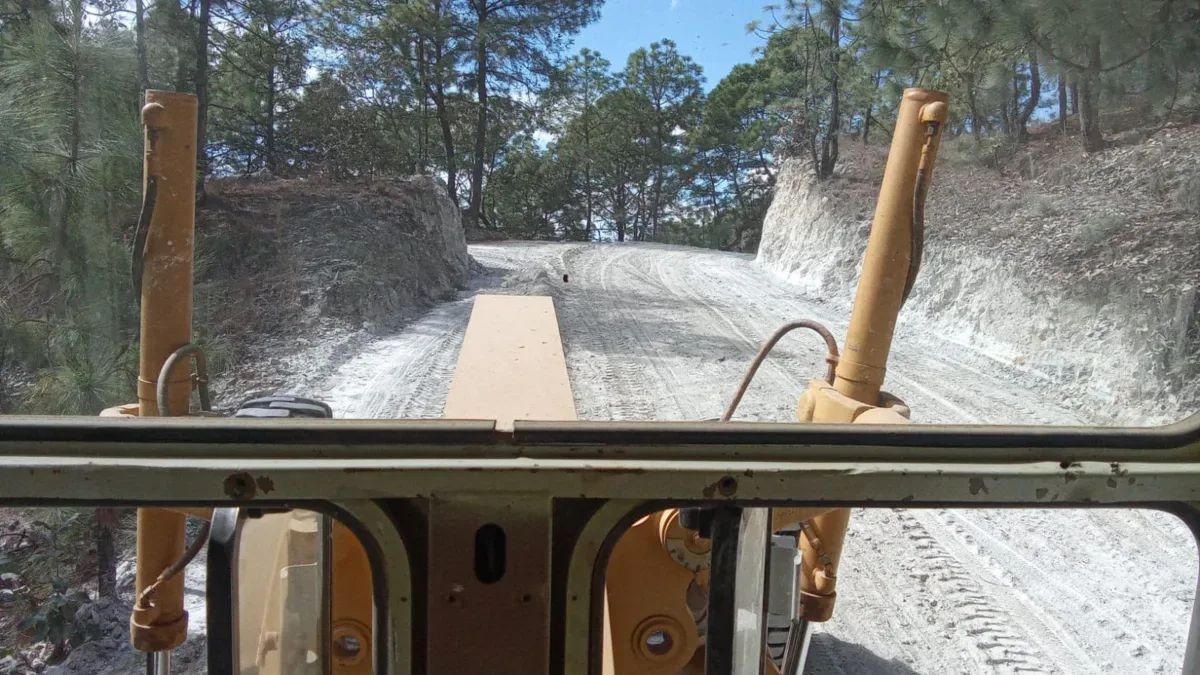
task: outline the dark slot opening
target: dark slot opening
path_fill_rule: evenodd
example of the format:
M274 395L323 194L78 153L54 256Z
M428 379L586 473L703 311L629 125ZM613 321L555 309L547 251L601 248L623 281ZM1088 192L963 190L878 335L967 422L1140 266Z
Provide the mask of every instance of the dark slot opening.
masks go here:
M506 570L506 535L503 528L495 524L485 524L478 529L475 535L475 573L478 580L482 583L487 584L496 583L502 579Z

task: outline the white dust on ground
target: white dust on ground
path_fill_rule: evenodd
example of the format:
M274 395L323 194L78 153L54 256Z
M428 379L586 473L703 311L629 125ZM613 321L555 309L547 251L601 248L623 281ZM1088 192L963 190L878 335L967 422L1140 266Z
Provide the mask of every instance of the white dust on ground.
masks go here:
M856 511L844 556L837 615L815 635L809 673L1160 673L1180 671L1197 577L1197 550L1183 522L1163 513L1104 510L1002 510L966 511L873 509ZM550 294L554 297L579 416L591 420L678 420L718 418L759 345L783 322L801 318L817 319L842 336L848 319L843 310L813 302L745 256L664 246L501 243L471 246L471 254L490 270L476 285L481 292ZM902 317L889 367L888 388L911 405L917 423L1004 424L1093 424L1086 410L1066 407L1000 364L905 323ZM397 335L372 343L319 387L296 392L327 399L340 417L430 418L440 416L471 307L471 292L437 307ZM739 409L738 420L793 421L797 395L824 369L823 344L812 335L785 338L761 370Z

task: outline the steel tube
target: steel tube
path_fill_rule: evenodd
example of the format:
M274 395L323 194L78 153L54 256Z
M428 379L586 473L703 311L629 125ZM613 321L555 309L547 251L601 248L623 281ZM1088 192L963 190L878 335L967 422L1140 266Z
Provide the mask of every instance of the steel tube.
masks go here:
M148 90L142 118L146 128L144 171L144 187L154 175L157 183L157 196L145 242L141 291L141 336L137 390L140 417L187 414L190 395L189 361L183 359L168 376L171 382L168 412L157 409L156 386L163 364L172 353L191 341L191 334L197 99L193 95ZM162 583L152 598L137 603L130 619L132 646L143 651L164 653L186 640L187 614L183 607L183 574ZM137 517L137 547L136 598L185 552L185 514L163 509L139 509Z
M855 400L878 406L892 339L909 269L912 262L912 237L914 190L927 131L921 120L921 109L929 103L948 101L948 94L920 89L906 89L903 95L852 313L842 354L837 368L834 386L837 391ZM928 159L931 165L937 150L935 145Z

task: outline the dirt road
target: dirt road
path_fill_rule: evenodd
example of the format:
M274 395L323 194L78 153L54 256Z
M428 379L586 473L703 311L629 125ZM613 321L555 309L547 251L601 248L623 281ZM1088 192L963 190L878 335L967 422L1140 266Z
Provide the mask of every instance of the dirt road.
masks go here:
M1160 673L1180 670L1197 574L1197 548L1183 524L1165 513L1098 511L954 511L876 509L856 512L844 558L837 615L815 638L809 673ZM708 419L721 415L744 370L763 340L784 321L812 317L843 336L847 312L812 302L744 256L689 249L646 246L507 243L471 246L471 254L490 271L477 285L484 292L548 294L554 296L580 418L597 420ZM908 402L918 423L1023 424L1087 424L1087 418L1034 391L1003 366L905 323L902 317L889 369L888 389ZM319 393L344 417L439 417L472 304L469 296L438 307L397 336L381 340L344 365ZM824 369L822 344L811 335L786 338L761 370L739 411L739 420L793 421L797 395Z

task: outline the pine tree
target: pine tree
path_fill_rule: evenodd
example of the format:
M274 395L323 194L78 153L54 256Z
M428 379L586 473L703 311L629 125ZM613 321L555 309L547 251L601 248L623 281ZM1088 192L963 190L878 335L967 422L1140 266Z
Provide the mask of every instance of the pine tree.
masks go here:
M632 53L621 76L625 89L642 102L632 107L642 143L642 170L650 175L651 185L640 193L639 222L635 224L634 236L635 240L647 240L656 237L666 205L674 201L683 186L682 169L688 164L686 134L697 126L703 103L702 70L690 57L680 54L672 41L664 40Z
M30 289L44 298L38 310L45 332L43 362L47 364L31 403L45 412L92 414L129 394L124 369L132 312L126 258L118 233L137 198L141 137L134 101L135 69L127 31L88 32L84 27L82 2L74 0L51 16L39 16L6 50L0 66L0 108L13 123L2 125L0 145L8 149L0 170L0 234L10 256L24 262L47 261L44 282Z
M709 227L723 231L709 240L716 246L743 250L755 248L775 181L773 164L769 156L772 139L778 132L780 120L770 109L769 71L762 63L739 65L712 90L707 99L701 123L693 137L694 161L691 170L693 199L709 210L711 219Z
M219 16L226 29L215 32L213 47L220 57L212 79L212 110L209 120L208 136L214 144L216 161L219 166L249 174L261 170L277 175L288 170L292 152L287 133L307 68L307 42L304 26L308 7L300 0L231 0Z
M15 316L4 311L0 297L0 340L6 340L17 328L37 326L40 340L27 340L24 347L42 352L21 355L26 364L43 364L27 406L32 412L92 415L133 395L129 377L131 330L134 320L128 276L128 258L119 238L124 218L130 217L139 190L141 130L136 117L133 36L112 25L86 30L82 0L74 0L33 15L5 46L0 65L0 230L0 258L17 261L23 269L40 271L22 277L19 292L32 299ZM116 555L112 509L95 509L91 531L95 548L97 589L102 596L115 597Z
M1186 49L1189 33L1193 34L1197 23L1186 19L1188 8L1175 0L1119 0L1101 3L1060 0L1028 1L1006 5L1004 18L1020 31L1029 42L1069 72L1078 89L1078 107L1083 147L1086 152L1094 152L1104 148L1106 143L1100 127L1100 107L1104 76L1125 72L1124 80L1139 63L1153 67L1154 72L1149 79L1167 78L1166 64L1173 60L1194 61L1194 56L1171 54L1177 49Z
M471 195L466 215L469 221L478 220L483 213L484 175L487 158L488 127L490 118L489 96L518 89L535 92L552 71L552 58L561 52L567 38L597 18L600 0L464 0L466 5L459 14L459 28L470 43L469 57L471 64L468 83L475 94L475 116L471 176Z
M591 241L596 228L598 191L596 166L599 152L597 145L602 123L598 109L598 101L612 90L614 79L610 73L611 64L598 53L585 48L578 54L572 57L554 79L548 93L553 128L561 134L556 148L577 170L570 192L575 197L583 211L583 239Z

